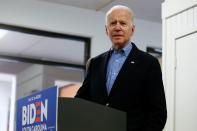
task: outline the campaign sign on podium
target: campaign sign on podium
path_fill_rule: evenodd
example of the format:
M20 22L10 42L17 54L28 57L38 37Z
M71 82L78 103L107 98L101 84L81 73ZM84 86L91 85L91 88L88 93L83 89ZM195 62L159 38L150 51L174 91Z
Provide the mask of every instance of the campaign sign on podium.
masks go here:
M17 131L56 131L57 127L56 121L57 119L57 103L58 93L58 89L55 85L54 87L48 88L44 90L29 96L23 98L18 100L17 103L17 116L16 127Z

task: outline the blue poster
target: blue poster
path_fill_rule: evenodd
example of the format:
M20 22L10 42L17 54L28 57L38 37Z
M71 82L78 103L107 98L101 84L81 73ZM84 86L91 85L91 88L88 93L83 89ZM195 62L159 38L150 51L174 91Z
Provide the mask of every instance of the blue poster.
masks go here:
M58 89L55 85L54 87L48 88L44 90L29 96L23 98L18 100L17 103L17 116L16 127L17 131L56 131L57 126L56 128L57 110L57 97Z

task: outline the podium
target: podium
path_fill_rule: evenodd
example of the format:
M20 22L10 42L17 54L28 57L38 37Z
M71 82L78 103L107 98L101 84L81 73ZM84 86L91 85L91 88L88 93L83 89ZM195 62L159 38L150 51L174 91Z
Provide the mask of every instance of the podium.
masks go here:
M112 108L101 105L78 98L63 98L59 97L58 100L58 131L126 131L126 113L123 112Z
M17 109L16 114L17 118L16 123L16 131L126 131L126 113L109 107L78 98L64 98L58 96L58 87L54 86L54 87L49 88L36 93L17 100Z

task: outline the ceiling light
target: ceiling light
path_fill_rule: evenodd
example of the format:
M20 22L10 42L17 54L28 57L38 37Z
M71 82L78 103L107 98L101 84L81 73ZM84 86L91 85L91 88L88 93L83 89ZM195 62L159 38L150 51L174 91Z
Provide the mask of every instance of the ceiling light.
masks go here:
M0 39L4 37L7 33L9 31L1 29L0 30Z

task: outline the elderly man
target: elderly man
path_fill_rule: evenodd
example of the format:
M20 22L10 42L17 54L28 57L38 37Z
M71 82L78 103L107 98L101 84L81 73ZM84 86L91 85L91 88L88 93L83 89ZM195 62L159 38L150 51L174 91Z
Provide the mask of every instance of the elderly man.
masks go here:
M86 77L81 87L78 91L76 97L82 98L88 100L114 108L127 112L127 127L128 131L162 131L166 122L167 115L166 104L164 89L162 80L162 76L160 66L157 59L150 55L144 52L139 50L133 42L131 42L131 38L135 30L133 19L134 15L131 9L125 6L118 5L111 8L106 14L106 34L110 39L112 43L111 49L100 55L94 58L92 58L89 64Z

